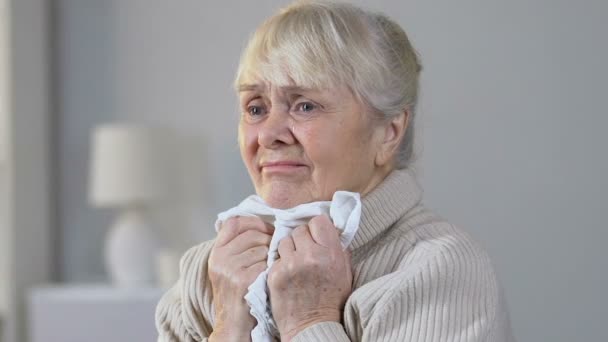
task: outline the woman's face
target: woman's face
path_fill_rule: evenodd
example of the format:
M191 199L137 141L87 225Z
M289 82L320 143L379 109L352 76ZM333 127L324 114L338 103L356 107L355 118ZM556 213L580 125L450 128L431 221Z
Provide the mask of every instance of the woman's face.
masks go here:
M322 90L293 87L275 87L270 84L259 82L241 85L239 92L241 115L239 126L239 142L241 154L258 194L271 206L277 208L289 208L303 203L331 199L336 190L345 190L366 193L382 180L374 161L381 142L381 128L374 124L372 117L347 88Z

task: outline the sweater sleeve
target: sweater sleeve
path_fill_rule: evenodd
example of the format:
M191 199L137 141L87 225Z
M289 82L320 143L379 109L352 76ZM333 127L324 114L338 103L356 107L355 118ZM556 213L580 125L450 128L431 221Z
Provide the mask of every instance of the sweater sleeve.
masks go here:
M188 250L180 260L180 277L177 283L165 293L157 305L155 319L158 335L158 342L182 342L207 341L208 337L212 333L213 309L211 287L207 275L207 262L213 241L207 241Z

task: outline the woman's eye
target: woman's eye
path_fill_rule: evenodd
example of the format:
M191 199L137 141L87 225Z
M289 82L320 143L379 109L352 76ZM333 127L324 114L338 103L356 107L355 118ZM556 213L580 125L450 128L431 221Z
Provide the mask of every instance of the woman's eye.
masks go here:
M254 116L258 116L263 114L264 111L262 107L261 106L253 105L247 107L247 111L250 115Z
M296 109L297 111L306 112L310 112L316 109L316 107L313 103L307 102L303 102L296 105Z

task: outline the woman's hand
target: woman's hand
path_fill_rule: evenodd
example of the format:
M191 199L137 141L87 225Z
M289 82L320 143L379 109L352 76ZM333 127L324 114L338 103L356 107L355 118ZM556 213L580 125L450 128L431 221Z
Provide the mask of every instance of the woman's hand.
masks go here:
M210 340L233 341L249 341L251 331L255 325L255 318L249 314L249 307L244 299L248 286L252 284L258 275L265 270L268 249L274 228L257 217L233 217L224 222L219 232L208 261L208 271L213 293L215 313L214 333L210 336Z
M301 331L307 327L316 323L329 321L340 322L344 305L352 290L352 267L349 253L342 250L338 231L327 216L323 215L314 218L306 225L298 227L293 231L292 235L281 240L279 247L280 258L274 264L270 270L268 281L273 316L278 326L282 341L289 341Z

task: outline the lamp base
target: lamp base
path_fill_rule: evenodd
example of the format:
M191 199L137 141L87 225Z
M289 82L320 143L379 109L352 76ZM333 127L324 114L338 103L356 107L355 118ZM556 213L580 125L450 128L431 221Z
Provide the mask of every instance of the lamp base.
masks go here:
M159 244L151 230L142 208L134 208L126 208L119 216L107 235L105 247L105 256L106 268L111 278L113 284L118 287L144 287L154 285L156 279L155 268L155 262Z

